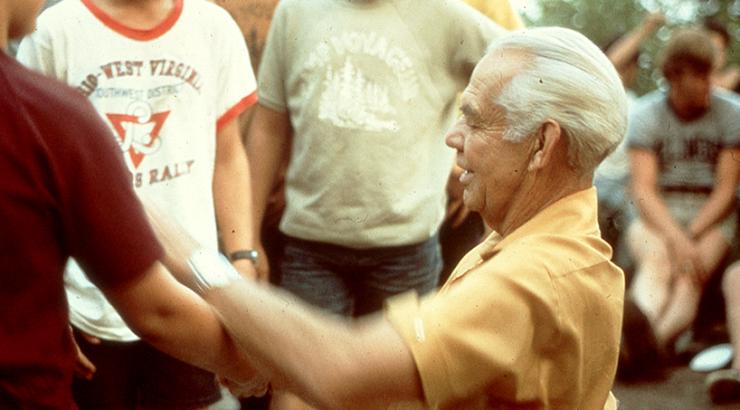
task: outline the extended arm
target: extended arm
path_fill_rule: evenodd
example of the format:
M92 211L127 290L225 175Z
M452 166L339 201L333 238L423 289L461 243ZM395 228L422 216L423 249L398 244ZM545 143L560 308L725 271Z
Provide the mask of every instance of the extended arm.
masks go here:
M265 379L257 374L245 355L238 350L231 338L226 332L215 312L200 298L175 280L160 263L156 263L137 279L115 287L104 289L104 293L133 330L145 340L165 352L184 361L233 379L248 382L256 382L258 393Z
M219 313L229 331L242 349L255 359L261 369L265 369L274 387L290 391L318 408L336 409L359 408L385 408L391 403L402 400L422 400L421 383L410 351L388 321L377 315L362 324L352 324L310 308L290 295L278 293L275 289L262 288L255 284L239 281L227 287L208 292L203 296Z
M217 137L216 160L213 181L213 191L216 215L224 250L227 255L234 251L241 250L253 249L255 245L252 225L252 202L250 185L249 164L245 150L241 140L238 119L233 119L221 127ZM249 277L255 277L256 273L251 261L245 260L237 260L234 265L238 270Z
M185 255L191 255L197 246L187 235L159 215L153 217L155 230L167 252L167 264L183 283L200 290L202 296L217 312L237 344L269 378L274 388L288 390L320 408L381 408L400 400L422 400L420 381L412 355L400 336L385 319L375 316L360 324L353 324L310 307L292 296L274 288L237 278L231 279L227 286L207 289L197 286L189 267L185 265Z

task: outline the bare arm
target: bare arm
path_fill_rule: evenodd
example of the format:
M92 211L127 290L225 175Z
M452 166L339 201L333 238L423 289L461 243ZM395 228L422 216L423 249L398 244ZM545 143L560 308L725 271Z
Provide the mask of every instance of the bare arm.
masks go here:
M213 190L215 210L224 250L226 254L239 250L253 249L255 245L252 225L252 202L250 185L249 164L241 138L238 119L234 119L223 125L218 134L216 148L216 158L213 181ZM256 277L256 271L251 261L245 260L239 260L234 263L235 267L242 273L252 278Z
M740 174L740 149L724 149L720 153L715 174L715 185L709 197L690 225L689 230L694 238L698 238L707 232L712 226L725 217L732 208L735 200L738 183L738 178Z
M683 232L683 228L673 218L658 191L658 160L654 153L646 150L631 149L629 153L631 165L631 193L643 221L665 237L675 236Z
M712 82L714 86L724 88L730 90L735 90L740 82L740 69L736 66L723 67L719 72L714 73L712 78Z
M633 55L637 53L643 42L655 32L665 21L664 16L660 13L651 13L645 18L641 24L623 36L610 47L606 53L608 57L612 62L616 68L620 73L631 60Z
M655 154L647 150L631 149L629 153L631 165L630 169L631 175L631 190L633 200L640 213L641 219L661 236L666 244L671 255L672 269L674 273L696 273L700 275L703 269L703 265L697 245L689 231L683 227L674 219L658 190L658 160Z
M136 280L111 288L104 289L104 293L133 330L144 339L159 349L184 361L236 380L251 381L258 379L263 380L255 371L245 355L238 350L231 338L226 332L215 312L200 298L175 280L160 263L156 263Z
M360 324L353 324L310 307L294 297L275 288L237 278L226 286L202 291L201 295L217 312L237 344L269 378L274 388L289 390L308 402L321 408L381 408L399 400L422 400L421 384L412 355L400 336L384 318L375 316ZM181 281L196 289L191 271L183 261L198 247L193 240L160 215L154 215L153 226L166 250L168 265Z
M261 369L265 369L274 387L290 391L316 407L334 409L361 408L385 408L391 403L403 400L422 400L421 384L411 352L389 322L380 316L372 317L362 324L352 324L313 309L289 295L280 293L275 289L261 288L255 284L239 281L231 286L207 292L204 297L219 313L239 346L252 356Z
M277 184L281 168L286 160L290 148L292 133L288 112L278 112L258 104L251 122L247 138L247 154L250 158L252 195L253 195L253 235L262 256L258 267L261 277L267 276L268 267L260 241L260 231L271 192Z

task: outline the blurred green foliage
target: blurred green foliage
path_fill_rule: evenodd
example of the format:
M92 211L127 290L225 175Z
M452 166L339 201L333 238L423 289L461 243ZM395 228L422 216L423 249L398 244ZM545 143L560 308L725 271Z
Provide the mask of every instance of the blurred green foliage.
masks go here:
M523 19L531 26L541 26L554 25L567 27L580 31L602 48L619 36L638 26L648 13L659 11L666 16L666 24L643 44L640 60L640 74L635 89L641 95L656 88L661 78L660 74L655 68L655 58L673 29L701 23L705 17L712 16L725 25L733 39L727 57L727 64L740 65L740 0L536 0L527 2L528 6L524 8Z

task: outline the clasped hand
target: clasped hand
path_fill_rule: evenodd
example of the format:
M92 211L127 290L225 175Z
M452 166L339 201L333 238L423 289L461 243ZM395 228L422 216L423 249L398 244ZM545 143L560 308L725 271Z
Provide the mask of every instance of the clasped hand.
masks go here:
M668 248L671 266L671 271L674 276L679 275L689 275L696 283L704 283L707 278L707 273L704 268L699 247L697 241L693 239L686 233L681 233L668 240Z

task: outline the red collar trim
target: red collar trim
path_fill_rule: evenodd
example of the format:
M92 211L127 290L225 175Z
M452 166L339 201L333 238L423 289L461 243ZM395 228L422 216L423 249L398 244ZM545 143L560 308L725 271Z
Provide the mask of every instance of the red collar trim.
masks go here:
M167 17L159 24L153 28L144 30L132 28L120 23L93 3L93 0L81 0L82 2L91 13L104 24L120 34L135 40L146 41L155 39L166 33L178 20L182 12L184 0L175 0L174 6Z

